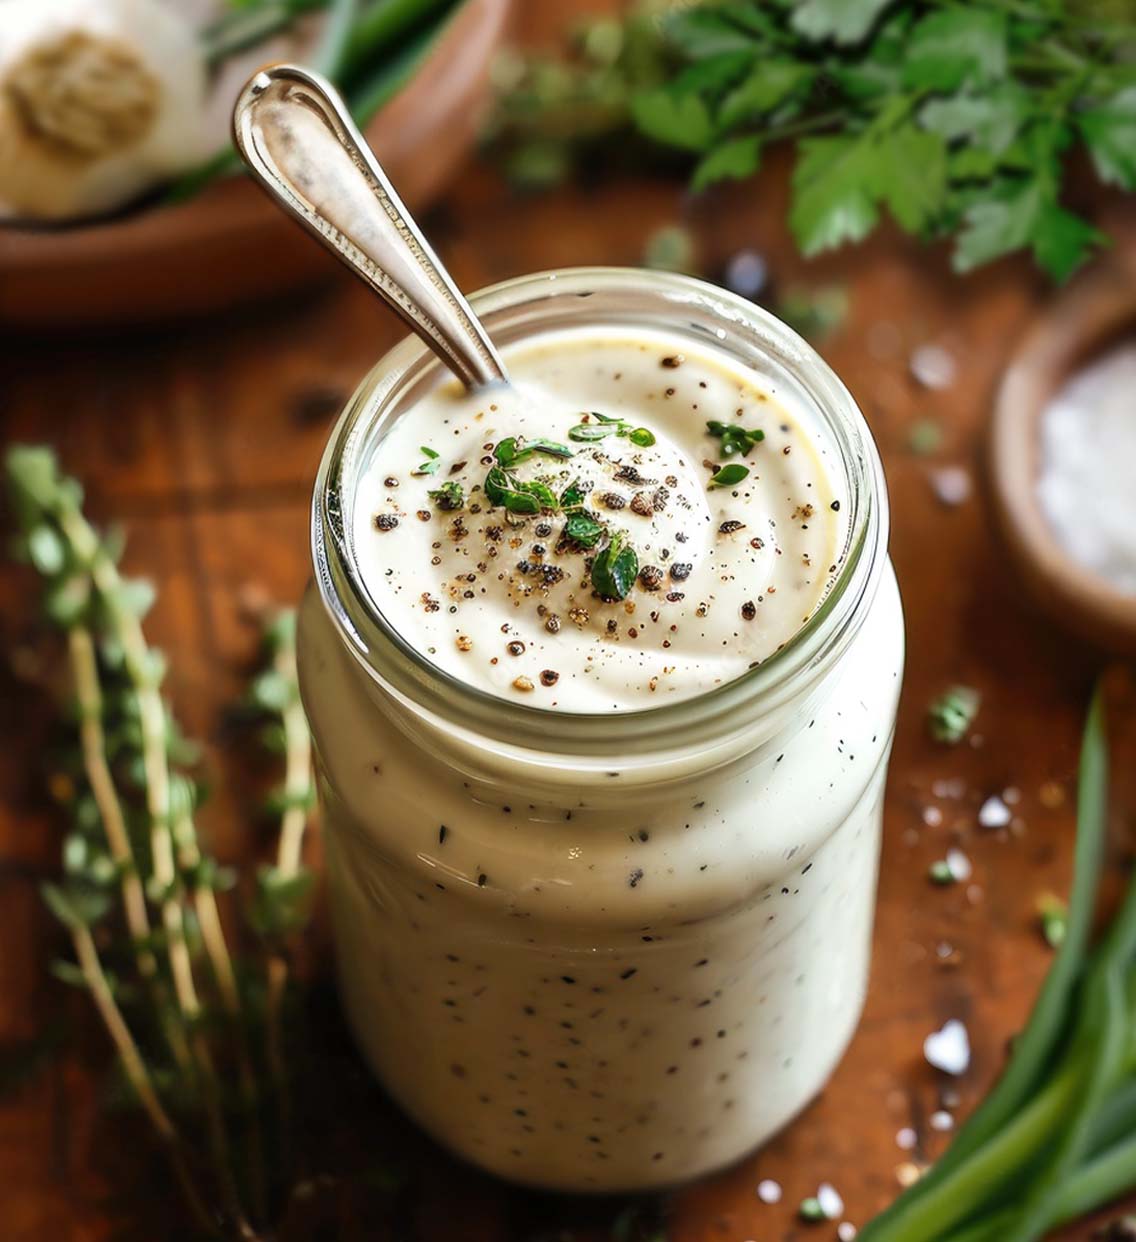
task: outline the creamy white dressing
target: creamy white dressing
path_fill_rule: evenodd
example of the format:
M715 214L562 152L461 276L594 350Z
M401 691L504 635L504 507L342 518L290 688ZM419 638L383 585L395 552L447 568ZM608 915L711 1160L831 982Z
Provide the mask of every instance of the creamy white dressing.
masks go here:
M1136 410L1132 399L1136 388L1136 342L1129 342L1102 355L1069 379L1043 411L1041 422L1041 467L1037 483L1038 500L1056 538L1071 558L1108 580L1121 591L1136 594L1136 492L1133 487L1136 458Z
M706 750L692 702L690 728L656 751L614 742L601 758L565 747L555 726L514 745L421 704L359 665L315 587L300 609L300 687L316 741L330 898L344 1005L363 1051L390 1092L428 1132L465 1157L510 1180L567 1190L622 1191L667 1186L730 1163L785 1124L823 1084L856 1026L866 985L884 780L903 662L902 614L891 568L883 564L847 646L819 682L806 676L776 711L740 713L725 754ZM499 698L492 716L514 717L513 703L596 714L691 699L768 658L814 615L842 562L854 462L839 461L826 410L792 406L774 380L677 328L673 335L598 323L587 330L541 334L505 351L515 388L469 396L447 383L413 406L380 441L354 495L351 522L358 576L400 638L447 673ZM571 458L536 454L515 468L517 482L541 481L555 503L579 480L587 514L635 547L640 569L655 567L616 601L598 598L585 549L560 546L567 516L554 510L512 520L482 490L503 439L563 442ZM765 433L749 454L724 459L750 471L735 487L707 486L723 459L707 420ZM593 410L648 434L581 443L569 434ZM438 505L443 486L462 491L460 509ZM886 514L885 496L860 481L874 512ZM572 720L584 736L597 721Z
M846 515L821 449L780 401L772 383L713 350L654 333L590 329L548 334L505 351L514 386L467 393L454 381L443 383L396 423L378 447L357 494L354 522L355 549L364 584L391 626L439 668L486 692L564 711L637 709L693 696L738 677L787 643L816 610L837 568ZM494 451L509 436L522 445L542 438L564 445L571 457L538 452L515 468L515 480L544 482L557 502L574 483L580 487L583 511L605 530L592 547L565 538L567 513L558 504L532 515L513 515L485 494L486 476L498 463ZM622 535L637 555L639 576L623 599L601 599L588 564L612 535ZM765 435L746 454L722 455L723 441L706 430L711 420ZM572 427L603 426L595 411L645 435L611 434L589 443L573 439ZM730 462L747 468L747 477L731 487L711 486L713 473Z

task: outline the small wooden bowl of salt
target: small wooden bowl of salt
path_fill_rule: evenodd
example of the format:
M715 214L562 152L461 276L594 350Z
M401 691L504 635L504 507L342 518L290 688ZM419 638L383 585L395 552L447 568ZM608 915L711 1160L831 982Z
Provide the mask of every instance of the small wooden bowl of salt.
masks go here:
M991 473L993 490L1005 535L1032 595L1061 624L1113 652L1136 655L1136 252L1114 253L1058 296L1018 348L998 392L991 432Z

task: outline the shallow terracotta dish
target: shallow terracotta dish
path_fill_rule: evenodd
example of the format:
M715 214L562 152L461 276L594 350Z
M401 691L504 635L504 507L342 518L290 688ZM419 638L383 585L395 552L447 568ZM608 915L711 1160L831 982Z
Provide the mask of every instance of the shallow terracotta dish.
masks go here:
M1136 654L1136 597L1116 590L1109 582L1071 559L1057 542L1039 506L1035 488L1040 456L1039 418L1046 405L1071 374L1111 346L1136 337L1136 249L1113 253L1057 297L1017 350L998 392L991 430L991 479L994 496L1006 539L1032 595L1059 623L1109 650L1129 655ZM1136 490L1136 466L1133 462L1133 486Z
M199 314L295 289L337 268L322 247L303 233L245 177L233 177L212 185L188 203L148 208L97 224L54 230L0 228L0 323L13 327L125 324ZM375 115L366 135L407 205L419 211L435 198L476 141L480 106L487 97L489 65L505 31L511 0L466 0L408 85Z

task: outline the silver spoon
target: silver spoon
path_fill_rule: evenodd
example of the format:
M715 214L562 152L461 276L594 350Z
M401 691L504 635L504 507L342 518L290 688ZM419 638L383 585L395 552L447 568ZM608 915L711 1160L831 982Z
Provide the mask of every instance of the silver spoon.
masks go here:
M261 186L389 304L469 388L508 380L504 366L486 331L408 213L334 87L319 74L293 65L277 64L257 72L242 90L234 109L233 128L238 151Z

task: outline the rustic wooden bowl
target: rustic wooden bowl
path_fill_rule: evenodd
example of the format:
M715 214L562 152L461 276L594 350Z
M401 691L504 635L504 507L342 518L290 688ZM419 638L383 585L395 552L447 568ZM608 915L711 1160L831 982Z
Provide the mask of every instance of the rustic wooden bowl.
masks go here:
M118 325L196 315L294 290L335 270L335 261L277 208L246 178L238 176L215 183L188 203L142 209L111 220L73 228L36 230L0 227L0 324L19 327ZM403 199L418 211L435 198L476 141L479 116L488 91L488 68L505 32L512 0L469 0L455 16L407 87L376 114L366 134Z
M1077 563L1058 544L1038 503L1035 484L1040 460L1039 416L1051 398L1070 376L1092 358L1125 338L1136 338L1136 249L1111 254L1057 297L1033 327L1014 356L998 392L991 429L990 471L993 493L1005 537L1031 594L1061 625L1114 653L1136 655L1136 597L1116 590L1108 581ZM1133 462L1133 485L1136 489L1136 466Z

